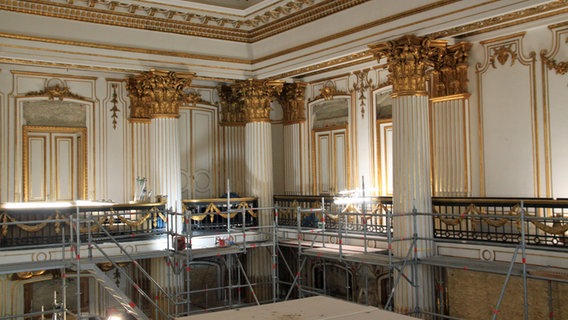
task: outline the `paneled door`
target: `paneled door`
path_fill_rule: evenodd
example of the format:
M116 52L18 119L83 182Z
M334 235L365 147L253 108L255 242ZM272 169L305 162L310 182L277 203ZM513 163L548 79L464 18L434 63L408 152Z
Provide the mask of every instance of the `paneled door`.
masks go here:
M180 109L180 143L182 190L182 199L194 199L218 197L217 190L217 175L218 155L217 112L215 108L201 107L185 108Z
M313 131L314 159L314 166L315 194L336 194L344 190L348 189L348 184L349 178L348 174L349 170L348 151L348 136L346 128L336 128L338 129L316 130Z
M84 199L86 182L86 128L25 126L23 131L24 138L23 159L24 201L71 201Z

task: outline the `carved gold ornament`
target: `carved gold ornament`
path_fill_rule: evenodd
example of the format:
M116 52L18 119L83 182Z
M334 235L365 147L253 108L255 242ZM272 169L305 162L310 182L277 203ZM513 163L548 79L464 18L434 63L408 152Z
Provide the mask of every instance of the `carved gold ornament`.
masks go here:
M226 126L238 126L245 125L244 113L243 112L236 95L233 95L233 91L231 87L226 85L218 85L217 90L220 100L221 125Z
M373 54L379 62L382 57L386 57L389 76L392 81L394 95L426 95L426 81L427 71L434 66L436 61L443 56L447 42L442 40L433 40L423 37L418 37L414 35L406 35L398 39L369 46Z
M430 80L432 81L431 90L431 98L468 93L468 65L469 50L473 47L471 43L462 42L448 47L443 52L442 50L439 59L434 61L434 69L432 72Z
M506 45L496 48L492 48L492 53L493 53L489 60L493 68L497 68L496 67L495 61L497 61L502 65L504 65L508 60L510 56L511 60L510 66L511 65L512 66L517 58L517 54L516 53L512 48L513 44L508 44L510 45Z
M162 117L175 118L179 117L179 106L187 100L187 95L184 90L189 87L195 74L193 73L179 73L156 70L152 70L130 78L127 83L128 94L131 100L131 108L130 119L148 119Z
M561 62L557 62L555 59L551 59L547 57L546 58L547 51L543 49L540 54L543 61L546 66L549 70L555 70L556 74L562 75L566 74L568 71L568 61Z
M282 92L279 96L278 99L283 109L283 120L284 124L288 124L301 123L306 120L305 111L305 90L308 83L300 82L291 83L291 84L285 83Z
M111 118L112 118L113 129L116 129L117 125L117 121L118 117L117 113L121 111L117 107L118 102L117 95L117 84L113 83L112 86L113 91L112 96L111 102L113 106L110 110L110 112L112 112Z
M29 97L34 96L47 96L49 100L53 100L57 99L61 101L65 98L69 98L83 100L89 100L79 95L72 93L68 87L62 84L57 83L57 84L50 86L46 86L43 90L39 91L28 92L25 96Z
M261 80L249 79L247 80L239 81L231 86L220 86L217 88L221 102L221 114L222 118L221 123L224 125L242 125L249 122L270 122L271 101L281 94L284 85L284 81Z
M236 94L243 107L245 122L266 122L270 121L271 102L275 97L281 93L284 83L285 82L279 81L249 79L238 82L233 86L233 93Z
M365 103L366 99L365 94L372 85L372 79L368 78L369 69L365 69L361 71L355 71L354 73L357 78L356 82L353 86L353 88L358 94L358 99L360 100L361 114L362 118L364 118L366 104Z

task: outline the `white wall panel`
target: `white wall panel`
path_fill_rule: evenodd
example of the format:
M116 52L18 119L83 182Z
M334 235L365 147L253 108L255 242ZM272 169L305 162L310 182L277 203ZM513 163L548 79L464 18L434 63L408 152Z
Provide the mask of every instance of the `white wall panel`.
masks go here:
M522 57L521 34L495 43L489 42L486 52L486 60L485 67L478 72L479 89L482 94L479 101L480 107L482 135L483 173L484 184L485 196L502 197L539 197L537 174L538 153L536 132L534 92L534 64Z

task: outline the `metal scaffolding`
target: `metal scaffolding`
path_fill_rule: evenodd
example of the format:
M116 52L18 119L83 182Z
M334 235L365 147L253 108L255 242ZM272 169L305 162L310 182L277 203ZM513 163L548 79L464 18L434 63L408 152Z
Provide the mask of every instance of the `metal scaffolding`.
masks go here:
M391 290L383 308L392 309L394 296L400 282L405 281L415 288L418 279L415 269L418 265L487 272L504 275L505 279L493 309L493 320L498 318L506 288L512 276L522 276L524 318L528 319L529 312L527 279L531 278L548 281L548 306L553 320L552 282L568 282L568 280L536 272L538 268L527 265L526 223L538 218L526 215L523 202L519 212L520 235L510 263L500 263L461 258L437 256L418 258L415 248L418 240L436 241L435 238L420 238L416 231L416 217L421 215L451 219L461 217L455 214L423 213L393 214L389 209L385 213L353 212L344 211L335 213L327 211L322 200L320 208L287 207L253 208L233 208L228 196L226 210L209 213L211 217L215 215L227 217L225 229L210 233L197 232L191 222L202 218L203 213L186 210L181 213L162 211L166 226L166 232L154 240L165 240L165 250L144 255L132 255L108 228L108 221L94 216L94 211L86 214L78 207L67 219L33 220L25 223L38 223L67 224L69 229L63 228L60 235L61 260L33 264L0 265L0 273L6 274L27 270L59 269L61 274L61 290L54 297L52 309L5 317L1 319L36 316L51 314L58 319L66 319L71 307L66 299L68 292L68 279L72 278L79 283L81 278L88 277L104 289L130 314L139 319L149 319L147 311L150 306L153 319L168 319L203 312L290 299L295 291L298 298L310 295L326 295L326 263L323 264L323 288L317 288L303 281L302 274L310 258L334 261L347 267L357 264L366 266L379 266L388 269ZM258 283L251 279L241 260L254 250L266 250L270 252L270 282ZM192 269L200 264L208 264L218 269L216 286L192 290ZM138 261L146 258L161 258L166 262L167 284L159 283ZM246 215L248 210L271 216L273 223L268 226L247 226L244 222L232 221L234 214ZM139 294L137 303L97 266L102 262L111 264L120 274L121 280ZM397 238L392 230L393 220L407 216L413 221L413 236L409 238ZM212 307L199 308L192 305L192 296L200 294L207 296L207 292L216 292L217 303ZM387 234L380 236L368 232L366 223L373 219L386 222ZM278 227L282 211L295 211L296 227ZM405 256L394 256L393 243L407 240L410 244ZM354 233L347 228L348 216L362 222L364 232ZM420 309L414 306L414 315L453 319L449 316ZM264 300L258 298L256 288L263 285L271 286L271 298ZM297 259L295 266L287 262L283 247L291 248L296 251ZM320 215L317 225L308 227L302 226L305 215ZM148 283L143 287L122 264L126 262ZM337 230L326 230L326 220L333 215L338 224ZM346 300L353 300L349 289L353 284L347 279L345 284ZM81 299L77 299L75 317L83 317ZM364 296L367 305L369 294L368 277L365 272ZM280 266L292 277L291 282L285 282L279 272ZM484 215L488 219L501 219L503 215ZM3 222L2 226L15 225L22 222ZM221 263L215 264L207 259L215 258ZM76 297L82 295L77 285ZM112 245L113 253L108 252L108 245ZM381 245L368 246L370 241Z

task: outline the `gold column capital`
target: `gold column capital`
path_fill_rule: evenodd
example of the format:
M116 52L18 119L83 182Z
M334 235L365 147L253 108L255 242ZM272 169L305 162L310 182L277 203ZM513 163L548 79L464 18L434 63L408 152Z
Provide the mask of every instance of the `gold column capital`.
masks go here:
M237 82L232 88L234 94L242 104L242 108L244 115L244 121L248 123L251 122L270 122L270 104L274 97L280 94L284 85L284 81L264 80L249 79L247 80Z
M450 46L449 46L439 55L437 60L434 61L434 69L430 78L432 83L430 87L431 91L430 95L432 98L462 94L468 94L468 71L469 61L468 63L469 54L472 44L465 42L461 42Z
M285 83L281 93L278 97L278 99L283 109L283 121L286 125L298 123L302 123L306 120L305 113L305 90L308 84L304 82L295 82L293 83Z
M442 53L445 49L447 42L443 40L435 40L424 37L420 37L413 35L407 35L391 41L370 45L369 47L374 56L379 60L383 57L387 57L387 66L393 86L393 96L410 95L427 95L426 86L427 73L428 69L434 66L434 62Z
M179 117L179 107L186 99L184 90L190 86L195 73L179 73L153 69L151 70L134 76L128 79L127 84L128 94L131 100L131 111L130 115L131 121L138 121L132 119L140 119L148 121L149 119L162 117L171 118L175 118Z
M245 125L244 115L240 106L239 101L237 96L233 94L233 90L231 86L225 85L218 85L217 90L220 100L220 107L221 119L220 124L223 126L241 126Z

